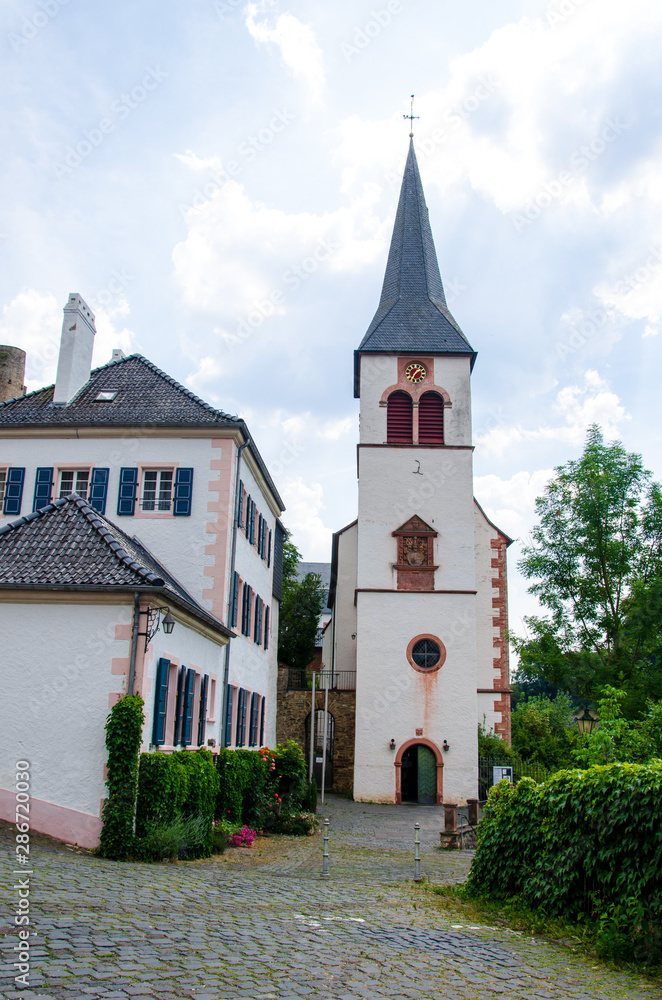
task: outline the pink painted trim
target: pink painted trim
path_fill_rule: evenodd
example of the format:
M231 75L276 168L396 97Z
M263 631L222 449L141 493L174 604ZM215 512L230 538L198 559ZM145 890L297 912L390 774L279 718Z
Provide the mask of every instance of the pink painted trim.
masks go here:
M227 586L228 561L231 533L233 529L235 512L233 506L235 491L236 457L236 446L231 439L212 439L211 444L212 451L209 468L207 512L216 519L206 522L205 529L215 540L205 546L205 555L214 557L212 565L204 567L203 575L209 579L210 585L202 591L203 598L211 601L211 612L222 621L226 620L228 599ZM214 457L214 449L221 449L220 457Z
M32 797L30 801L30 828L60 840L87 848L98 847L102 824L100 815L95 816ZM15 796L13 792L0 788L0 818L10 822L15 821Z

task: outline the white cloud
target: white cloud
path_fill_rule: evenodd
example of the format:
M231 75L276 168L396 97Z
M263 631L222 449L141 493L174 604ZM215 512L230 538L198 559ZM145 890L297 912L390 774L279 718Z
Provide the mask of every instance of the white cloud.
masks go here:
M370 205L377 192L369 192L349 206L321 215L305 212L290 214L250 199L243 186L236 181L229 181L198 209L191 209L187 214L188 236L172 250L176 278L182 289L187 304L205 310L212 310L232 328L241 321L248 321L250 326L259 325L265 317L283 314L293 293L318 270L344 271L372 261L383 249L383 241L373 234L379 223L370 213ZM253 311L257 317L255 323L249 318Z
M320 511L324 509L322 485L315 482L306 484L300 475L284 482L280 488L286 507L284 519L287 528L291 531L297 547L304 552L308 561L328 561L331 545L331 530L325 526L320 516Z
M594 291L597 298L605 306L629 320L646 320L645 337L657 335L662 326L662 247L653 245L637 264L623 272L616 282L602 282Z
M317 43L313 30L289 12L278 14L270 21L266 18L257 21L257 15L275 9L276 5L270 2L251 3L246 6L246 24L249 32L257 44L274 44L279 48L283 61L294 77L304 83L307 94L314 100L319 99L324 83L323 53Z
M474 481L474 491L477 499L490 519L511 537L515 539L521 538L527 534L534 519L535 501L544 491L546 485L554 474L554 469L543 469L532 472L522 471L505 480L494 474L476 477Z
M527 442L544 441L562 441L574 446L580 445L584 440L587 428L594 423L599 423L606 437L612 437L618 434L618 427L625 420L631 419L620 402L619 397L609 389L608 383L595 371L590 370L585 373L583 386L576 385L566 386L558 392L552 410L565 420L563 424L539 426L535 428L526 428L522 424L512 425L498 423L482 434L475 435L477 446L496 456L501 456L509 449Z
M55 381L62 325L62 312L65 302L59 303L53 295L45 294L31 288L22 290L3 310L0 325L0 339L3 343L19 347L26 351L26 391L36 390ZM127 353L131 353L134 337L133 333L125 327L118 330L113 317L125 315L128 311L127 301L120 297L113 306L95 310L96 335L94 349L93 366L103 365L111 359L112 348L120 348Z
M22 348L26 353L26 384L28 392L54 382L62 324L62 311L64 303L59 303L53 295L43 294L32 288L21 291L9 304L4 307L0 324L0 337L2 343Z

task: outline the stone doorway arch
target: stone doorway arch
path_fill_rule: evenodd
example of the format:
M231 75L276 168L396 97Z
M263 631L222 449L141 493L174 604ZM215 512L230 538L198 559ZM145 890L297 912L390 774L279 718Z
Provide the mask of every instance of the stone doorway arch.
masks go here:
M441 806L443 802L443 770L444 764L441 752L434 742L424 738L419 737L407 741L401 745L397 751L394 763L395 769L395 804L402 804L402 776L403 758L406 752L412 748L418 746L426 747L434 754L436 769L436 805Z

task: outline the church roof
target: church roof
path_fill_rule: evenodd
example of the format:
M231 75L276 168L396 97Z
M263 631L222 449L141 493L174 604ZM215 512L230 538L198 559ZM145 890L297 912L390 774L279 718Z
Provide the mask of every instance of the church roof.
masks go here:
M185 589L143 545L136 537L132 538L74 493L1 527L0 532L0 589L35 589L118 592L129 590L159 590L163 596L225 635L232 634L223 624L201 607Z
M448 308L444 292L413 142L410 142L379 306L355 356L357 379L356 392L358 396L358 363L360 354L368 352L468 355L473 365L476 355Z

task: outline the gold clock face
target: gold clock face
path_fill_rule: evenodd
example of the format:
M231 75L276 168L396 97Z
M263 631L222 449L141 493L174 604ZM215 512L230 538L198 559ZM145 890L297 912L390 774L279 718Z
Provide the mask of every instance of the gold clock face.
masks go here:
M420 383L426 376L426 369L421 363L410 363L405 370L405 377L410 381L414 383Z

